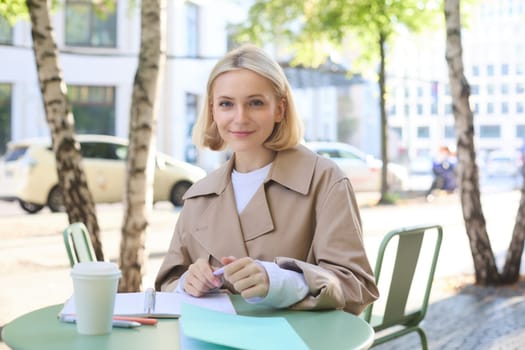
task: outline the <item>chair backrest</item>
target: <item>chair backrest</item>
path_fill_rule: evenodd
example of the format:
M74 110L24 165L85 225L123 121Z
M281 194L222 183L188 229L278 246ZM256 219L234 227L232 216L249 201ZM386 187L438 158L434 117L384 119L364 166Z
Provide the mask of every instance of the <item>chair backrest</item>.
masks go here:
M86 227L83 223L77 222L69 225L63 232L63 236L66 249L69 259L71 267L72 266L79 262L95 261L96 257L92 243L89 236L89 233Z
M442 227L438 225L418 226L403 228L391 231L384 237L380 245L375 268L375 278L382 295L376 302L368 306L364 313L364 319L374 327L375 331L379 331L397 325L409 327L417 326L425 317L436 266L442 240ZM373 307L377 308L379 300L381 300L383 310L378 317ZM393 264L383 262L388 251L388 257L393 255L392 260ZM382 271L388 268L392 270L385 273L385 283L380 279ZM397 250L394 244L397 240ZM383 286L386 286L386 294L384 290Z

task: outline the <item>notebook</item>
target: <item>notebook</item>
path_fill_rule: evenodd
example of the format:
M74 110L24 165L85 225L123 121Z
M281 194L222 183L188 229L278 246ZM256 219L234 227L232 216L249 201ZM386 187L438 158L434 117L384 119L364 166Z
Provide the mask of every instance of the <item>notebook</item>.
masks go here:
M238 315L219 312L184 302L181 309L182 315L180 319L180 344L182 349L236 349L255 350L282 349L307 350L308 346L284 317L259 317Z
M117 293L116 296L114 310L114 315L119 316L130 316L160 318L178 318L181 314L181 303L186 303L225 313L235 314L236 312L227 293L211 293L205 296L197 298L184 293L170 292L155 292L152 288L144 292L126 293ZM58 316L76 314L74 295L67 300Z

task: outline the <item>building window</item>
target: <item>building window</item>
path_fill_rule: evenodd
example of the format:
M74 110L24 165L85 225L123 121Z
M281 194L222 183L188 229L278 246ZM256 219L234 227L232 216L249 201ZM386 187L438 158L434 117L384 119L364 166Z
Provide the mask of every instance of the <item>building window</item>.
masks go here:
M523 75L525 72L525 64L517 64L516 67L516 75Z
M417 110L417 115L422 116L423 114L423 105L421 104L417 104L416 108Z
M494 112L494 104L492 102L488 102L490 103L487 103L487 114L493 114Z
M509 107L508 102L502 102L501 105L501 113L504 114L508 114L509 110Z
M523 93L524 93L525 89L525 84L523 83L517 83L516 86L516 93L520 94Z
M481 125L480 128L480 138L499 138L501 133L500 126L498 125Z
M509 65L505 63L501 65L501 75L503 76L507 76L509 73Z
M410 108L409 104L405 104L404 107L404 112L405 116L410 116Z
M391 127L390 129L392 134L397 136L398 139L401 140L403 136L403 131L402 127Z
M0 155L4 154L6 150L7 143L11 140L11 85L9 84L0 83Z
M192 135L193 127L197 118L198 110L198 95L190 93L186 93L185 100L186 123L187 127L186 133L185 148L185 158L186 162L192 163L196 163L197 159L197 150L192 141Z
M186 2L185 5L186 36L187 54L190 57L197 57L199 54L199 6L195 4L190 2Z
M486 68L487 76L494 76L494 66L492 64L488 64Z
M455 139L455 127L453 126L445 126L444 131L444 137L447 139Z
M478 95L479 93L479 85L475 84L472 84L471 87L471 91L470 89L471 95Z
M390 107L389 115L391 116L395 116L397 112L396 105L394 104L393 103Z
M518 124L520 125L516 125L516 137L519 138L524 139L525 141L525 124Z
M432 103L430 107L431 109L431 113L432 115L436 115L438 111L437 105L436 103Z
M492 84L488 84L487 87L487 94L490 95L494 95L495 89L494 85Z
M520 101L516 103L516 113L520 114L524 112L524 103Z
M8 21L2 16L0 14L0 44L12 44L12 28Z
M115 135L115 88L102 86L68 86L68 96L72 107L72 111L74 115L76 131L80 134L98 134Z
M67 0L66 5L66 25L65 40L67 45L72 46L95 47L106 47L113 48L117 46L116 43L116 16L115 11L116 5L116 1L111 1L109 6L105 6L106 2L101 2L97 6L95 2L86 0Z
M474 65L473 67L472 65L472 72L473 76L477 77L478 75L479 77L479 67L478 65Z
M445 114L452 114L452 104L448 103L445 106Z
M417 138L428 139L430 136L430 131L429 127L425 126L423 126L417 128Z
M507 95L509 92L509 85L505 83L503 84L502 84L500 88L501 88L501 94L503 95Z

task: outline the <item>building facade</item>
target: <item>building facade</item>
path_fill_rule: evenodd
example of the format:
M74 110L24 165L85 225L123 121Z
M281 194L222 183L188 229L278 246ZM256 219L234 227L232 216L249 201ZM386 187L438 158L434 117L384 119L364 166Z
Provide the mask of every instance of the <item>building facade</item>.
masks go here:
M109 9L106 16L97 16L97 9L91 0L63 0L51 17L59 53L59 60L73 110L77 133L97 133L127 137L133 80L137 66L140 41L140 11L137 0L116 0L114 9ZM246 14L246 4L225 0L170 0L166 2L167 55L159 114L157 118L157 149L179 159L198 164L208 171L217 167L226 158L226 153L196 150L191 141L191 131L201 105L208 75L214 64L231 46L228 29L228 23L239 23ZM12 28L0 17L0 154L4 153L7 141L34 137L49 136L33 55L30 25L27 21L18 21ZM305 138L313 140L336 140L340 120L348 117L348 106L353 103L349 97L352 83L342 71L306 72L311 80L307 83L299 77L306 74L288 66L286 72L290 79L296 104L305 124Z
M525 3L521 0L485 0L465 16L466 27L462 32L464 69L466 77L471 88L470 104L474 115L475 135L475 144L478 156L482 162L486 154L494 150L510 152L519 150L525 139ZM388 86L389 123L392 130L401 140L400 146L409 160L419 156L431 156L436 154L439 147L445 145L455 147L456 139L448 79L448 70L445 58L445 47L446 39L443 32L431 34L427 33L417 36L404 34L392 50L389 63Z
M64 0L53 13L52 20L63 76L68 88L68 96L74 112L77 133L98 133L127 137L133 81L137 66L140 43L140 9L137 1L127 0L116 1L114 10L110 9L105 16L98 16L91 0ZM239 9L229 1L194 1L166 0L167 57L161 94L161 103L157 123L157 148L180 159L196 162L195 151L191 145L191 129L197 115L209 72L215 63L228 49L227 21L235 21ZM34 60L29 22L20 20L12 28L2 19L0 26L0 153L4 152L7 141L33 137L49 136ZM212 156L208 161L210 167L221 160Z

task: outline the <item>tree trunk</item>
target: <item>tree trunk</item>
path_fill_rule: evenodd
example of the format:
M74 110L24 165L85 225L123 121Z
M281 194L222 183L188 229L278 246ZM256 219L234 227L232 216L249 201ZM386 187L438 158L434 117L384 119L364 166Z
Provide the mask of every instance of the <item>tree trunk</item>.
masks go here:
M50 20L49 5L46 0L27 0L26 4L29 12L32 27L31 31L35 58L40 87L43 99L47 122L51 131L53 150L55 155L59 184L63 197L69 223L78 222L83 222L88 228L97 259L104 260L101 242L99 238L99 228L93 199L88 187L83 167L79 144L76 140L73 115L68 104L66 83L65 85L59 65L58 53Z
M387 196L389 191L387 178L388 168L388 136L387 132L388 128L388 123L386 109L386 103L385 99L386 93L386 77L385 70L386 72L385 50L386 36L383 32L379 34L380 60L380 67L378 83L379 87L380 107L380 121L381 155L383 165L381 171L381 196L379 202L381 204L392 204L392 199Z
M473 115L469 103L470 89L464 73L462 56L461 30L459 0L445 0L446 37L446 58L448 67L450 86L453 104L453 109L457 139L458 173L461 202L466 231L468 236L474 264L476 283L481 285L500 284L500 278L488 235L486 229L486 224L481 205L480 196L478 168L475 162Z
M502 274L502 283L513 283L518 281L520 274L521 263L525 239L525 181L523 181L521 192L521 197L515 224L513 231L513 235L508 249L505 263ZM522 178L525 179L525 164L522 165Z
M163 0L141 1L141 43L138 66L134 81L129 131L129 144L127 164L127 175L125 205L125 212L120 249L120 265L122 272L118 291L125 292L139 291L142 286L142 279L147 259L145 243L149 222L149 214L152 209L154 172L155 168L155 133L156 115L158 111L158 85L160 85L165 56L164 45L164 14L165 8Z

